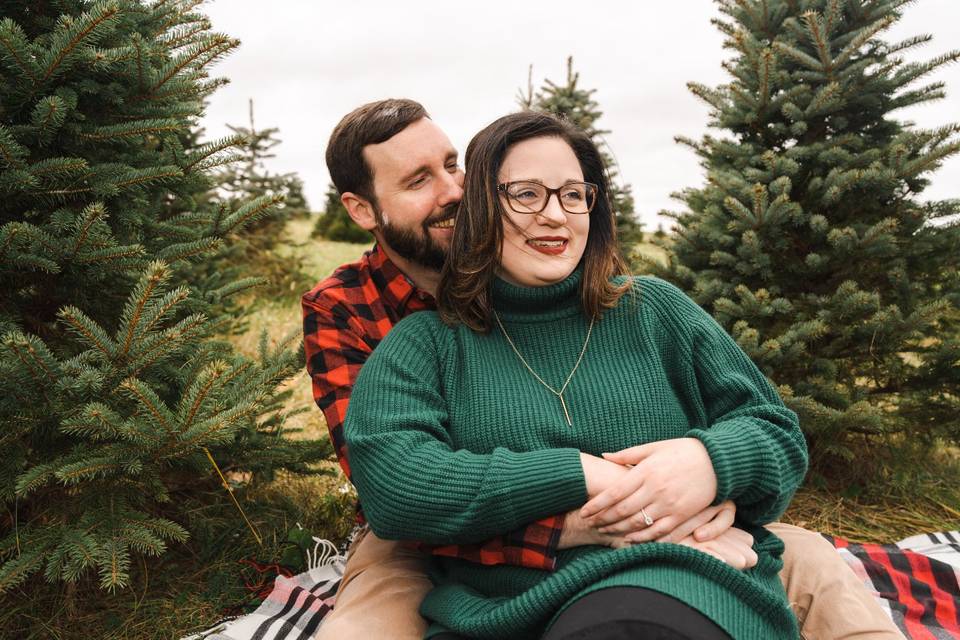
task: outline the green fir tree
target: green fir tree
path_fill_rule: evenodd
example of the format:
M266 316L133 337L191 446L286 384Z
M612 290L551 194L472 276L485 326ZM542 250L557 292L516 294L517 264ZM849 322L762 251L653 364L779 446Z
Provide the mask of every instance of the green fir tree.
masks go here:
M238 230L236 241L213 262L208 266L212 269L227 269L230 276L243 276L255 273L265 278L265 288L260 290L259 294L272 297L308 288L313 279L306 271L304 257L276 251L278 244L291 242L284 232L291 219L308 217L310 212L303 190L303 182L296 173L273 173L267 166L268 161L275 157L274 149L282 143L279 137L279 129L274 127L257 129L254 117L254 101L249 101L249 126L226 125L243 142L240 148L240 161L221 166L212 175L213 190L205 197L216 199L225 194L227 206L234 208L266 196L277 202L270 215L263 216Z
M97 574L102 588L126 587L134 555L154 556L188 538L182 498L201 490L229 504L228 494L209 492L219 484L208 455L225 471L249 471L258 479L284 468L303 472L328 453L325 444L281 438L286 412L278 385L300 369L302 355L262 342L259 360L242 357L214 336L231 320L223 311L232 297L257 283L254 277L233 282L203 269L232 235L276 207L281 197L270 194L232 206L207 207L195 195L211 189L210 171L236 159L243 142L237 135L198 146L191 144L205 98L225 81L209 77L210 66L237 47L238 41L211 31L208 19L194 11L198 0L164 0L147 4L133 0L62 0L55 3L5 3L0 28L0 418L3 455L0 465L0 595L38 574L50 582L76 582Z
M650 264L654 271L682 286L698 303L711 312L767 374L781 386L788 404L800 414L817 470L824 475L840 474L858 454L881 452L876 445L889 442L898 447L932 443L941 437L960 443L960 342L958 336L960 237L960 200L925 202L919 197L942 160L960 151L958 124L923 131L896 118L898 109L944 98L942 82L922 83L931 72L960 58L957 51L922 62L905 63L902 54L931 40L927 35L892 43L881 37L909 3L903 0L717 0L725 19L715 20L734 56L723 64L732 79L716 89L691 82L690 90L712 108L710 125L728 135L677 140L695 150L707 175L706 184L674 195L689 208L676 214L669 267ZM879 457L862 455L862 462Z
M225 191L230 201L240 203L265 196L282 196L284 202L277 206L275 215L262 218L245 229L246 233L259 232L255 235L274 237L278 234L258 233L266 226L282 227L288 218L309 215L309 209L303 191L303 182L296 173L272 173L266 166L268 160L277 157L273 150L283 142L278 137L279 129L274 127L262 129L256 128L254 117L254 101L249 99L249 127L226 125L233 133L245 140L242 149L240 162L225 165L214 174L213 180L218 189Z
M534 92L532 80L532 66L526 92L520 91L517 100L522 108L552 114L567 119L589 135L601 150L609 179L611 204L617 220L618 236L625 255L629 256L631 247L643 240L642 225L637 218L630 185L621 181L616 161L604 137L611 131L598 128L597 122L603 114L594 98L597 89L584 89L579 86L579 72L574 72L572 56L567 58L567 76L564 85L546 79L539 90Z

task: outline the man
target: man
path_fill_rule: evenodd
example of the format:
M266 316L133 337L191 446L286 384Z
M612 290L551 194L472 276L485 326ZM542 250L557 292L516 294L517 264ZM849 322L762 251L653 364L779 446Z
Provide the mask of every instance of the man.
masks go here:
M343 471L350 477L349 456L341 431L352 387L362 365L395 323L410 313L434 308L433 297L452 234L455 209L462 195L463 177L456 150L419 104L408 100L385 100L362 106L349 114L335 128L325 155L332 179L352 220L373 234L377 244L356 263L345 265L303 296L305 350L316 402L324 413ZM450 545L417 551L397 542L381 540L366 530L353 545L334 611L322 625L318 638L421 638L426 626L416 609L431 585L423 570L428 552L486 564L505 563L552 571L558 549L588 542L613 546L625 543L622 537L598 534L573 513L550 516L517 531L477 545ZM788 525L774 524L769 527L786 542L784 582L806 638L903 638L828 543L818 535ZM732 524L732 510L722 506L709 508L679 527L681 538L697 529L698 539L707 540Z

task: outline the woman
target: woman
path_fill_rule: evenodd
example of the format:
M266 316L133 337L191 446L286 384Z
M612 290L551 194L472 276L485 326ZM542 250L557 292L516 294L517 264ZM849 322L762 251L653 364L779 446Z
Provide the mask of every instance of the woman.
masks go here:
M521 113L501 118L476 135L467 150L465 191L438 296L439 313L416 313L397 325L365 364L353 392L345 426L355 480L370 526L379 537L447 544L479 542L545 516L577 509L614 532L642 520L647 526L728 498L737 502L739 523L756 536L757 565L743 572L687 545L648 543L614 549L568 541L553 573L500 564L492 567L438 557L432 578L437 586L425 599L420 612L434 623L427 637L512 638L641 637L678 638L796 638L796 624L778 580L780 541L757 526L781 514L806 469L806 449L795 418L753 364L709 316L672 286L653 278L628 278L618 255L601 156L588 137L562 121L541 114ZM711 480L687 491L689 505L649 493L631 471L602 459L601 454L661 440L707 460Z

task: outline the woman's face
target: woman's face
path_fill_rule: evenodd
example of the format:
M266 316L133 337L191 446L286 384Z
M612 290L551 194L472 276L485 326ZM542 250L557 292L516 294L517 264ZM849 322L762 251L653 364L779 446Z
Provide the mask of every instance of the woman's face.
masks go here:
M504 238L498 275L506 281L519 286L545 286L562 281L574 271L583 256L589 231L589 213L578 214L565 212L557 197L575 197L575 194L551 194L543 211L536 214L514 212L505 193L499 192L501 204L509 219L504 221ZM560 137L539 137L519 142L508 149L497 177L499 185L519 181L537 182L549 188L558 188L571 183L585 181L574 150Z

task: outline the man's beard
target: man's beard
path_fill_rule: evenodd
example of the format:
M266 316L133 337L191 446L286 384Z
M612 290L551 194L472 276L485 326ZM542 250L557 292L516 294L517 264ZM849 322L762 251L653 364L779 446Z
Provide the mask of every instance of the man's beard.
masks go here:
M439 215L432 216L423 222L420 229L400 227L389 223L378 208L373 209L375 214L384 243L390 247L398 256L422 267L439 272L442 268L447 258L448 248L435 242L428 230L429 225L456 215L457 204L447 206Z

